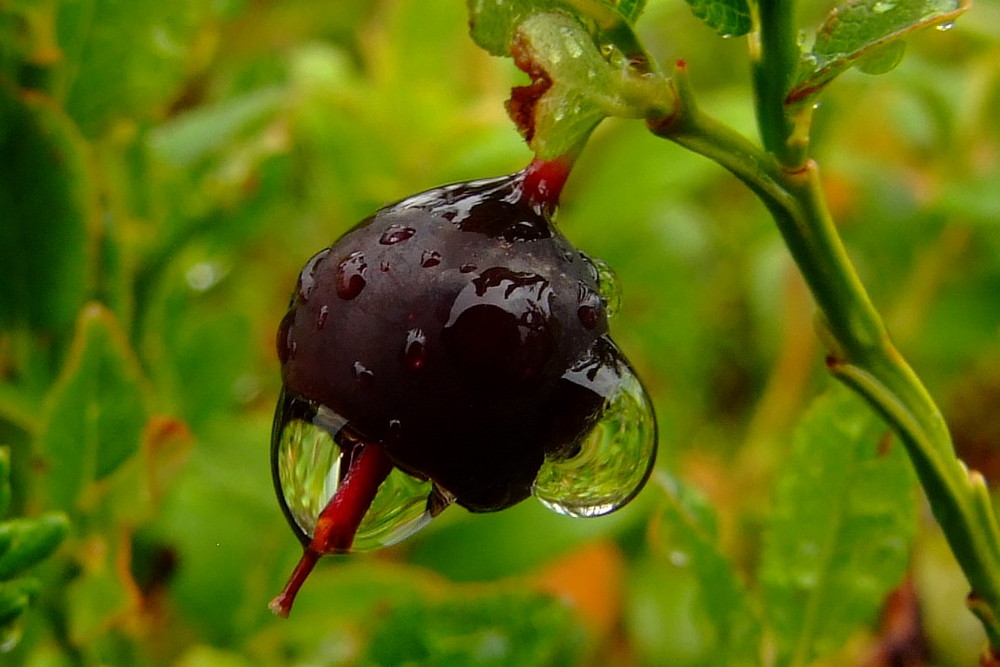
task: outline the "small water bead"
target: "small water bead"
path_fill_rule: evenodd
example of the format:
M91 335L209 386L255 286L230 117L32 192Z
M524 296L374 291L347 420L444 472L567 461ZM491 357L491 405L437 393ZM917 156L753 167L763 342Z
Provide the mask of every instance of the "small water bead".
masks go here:
M308 301L309 297L315 286L315 273L320 263L326 258L330 251L329 249L324 249L314 255L307 262L300 273L298 281L297 289L299 297L304 301Z
M394 245L410 238L417 232L414 228L398 225L390 225L385 231L380 238L379 243L385 245Z
M360 294L366 285L367 263L363 253L359 251L355 251L342 260L337 268L336 281L336 290L339 297L346 300L354 299Z
M417 370L423 367L426 362L426 335L420 328L415 328L407 331L407 333L403 356L405 365L412 370Z
M293 336L293 328L296 316L296 310L292 307L283 317L279 325L276 337L276 345L279 361L283 364L294 358L297 346Z
M374 377L374 373L357 360L353 365L353 371L356 379L364 385L370 384Z
M323 305L318 312L316 326L317 330L322 330L325 326L326 323L329 316L329 306Z
M578 304L577 315L579 320L584 327L590 329L596 328L600 321L601 313L601 308L603 307L602 298L597 294L582 281L578 283Z
M464 263L459 268L460 273L469 273L475 271L478 267L476 265L469 263Z
M338 437L346 425L345 419L327 409L285 394L279 403L272 443L272 465L279 496L290 522L303 543L307 543L313 535L318 517L342 483L348 466L348 452L337 441L348 443L350 439ZM436 490L431 482L415 478L394 468L381 486L358 529L351 550L357 552L369 551L392 545L411 535L424 526L450 502L447 496Z
M427 250L422 253L420 262L422 267L429 268L439 265L441 262L441 255L439 252Z
M564 376L563 381L574 383L604 397L604 403L598 421L576 447L554 453L546 458L535 480L533 492L542 504L558 513L578 517L600 516L612 512L629 502L643 486L651 471L657 446L655 415L648 395L624 357L608 338L602 338L591 355L576 365Z

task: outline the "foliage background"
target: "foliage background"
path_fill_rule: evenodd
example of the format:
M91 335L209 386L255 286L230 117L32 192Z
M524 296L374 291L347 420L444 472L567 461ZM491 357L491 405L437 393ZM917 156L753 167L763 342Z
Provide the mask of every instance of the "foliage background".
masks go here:
M0 9L0 442L12 449L12 515L67 512L73 528L57 553L31 571L43 584L33 607L8 632L10 665L460 664L718 664L737 641L720 633L720 605L774 618L799 604L761 595L756 573L789 485L808 479L821 505L836 474L806 475L811 456L793 448L793 428L814 397L829 386L811 323L812 305L766 213L746 189L715 165L651 136L639 122L607 121L596 133L566 188L559 220L576 245L616 267L625 297L613 331L652 392L660 424L660 471L636 503L607 519L573 520L550 514L531 500L502 514L477 516L453 508L413 539L386 552L328 560L311 578L288 622L272 617L266 608L300 553L273 499L268 462L269 423L279 386L273 336L299 268L309 256L379 206L438 184L512 172L531 158L502 108L510 86L525 81L509 61L488 56L468 39L465 3L446 0L120 3L109 0L4 0ZM1000 373L1000 137L1000 3L982 0L952 29L913 38L903 65L885 77L849 73L826 94L816 116L816 151L847 246L904 353L943 406L964 460L998 480ZM922 510L906 583L887 608L905 615L919 605L922 624L900 642L934 664L969 665L980 648L981 632L964 607L965 585L930 518ZM750 136L754 131L744 39L719 39L676 0L652 2L639 25L648 45L663 62L684 58L703 106ZM844 630L820 628L817 646L829 664L873 664L897 635L868 608L848 613ZM830 5L810 0L801 6L808 24L817 24ZM916 488L904 480L900 512ZM865 540L861 533L844 538L847 550Z

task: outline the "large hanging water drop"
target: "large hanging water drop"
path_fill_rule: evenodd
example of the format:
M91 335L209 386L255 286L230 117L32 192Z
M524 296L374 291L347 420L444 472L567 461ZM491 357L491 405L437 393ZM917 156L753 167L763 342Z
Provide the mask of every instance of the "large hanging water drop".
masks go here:
M272 438L272 471L279 500L292 527L304 545L314 537L318 517L342 485L355 449L366 446L350 436L346 420L324 406L284 394L279 402ZM450 499L429 481L417 479L394 467L381 484L357 531L349 551L356 552L370 551L397 543L418 531L449 504Z
M534 483L533 492L543 505L561 514L578 517L592 517L607 514L627 504L640 490L651 472L657 446L656 424L652 405L647 393L623 355L608 337L602 337L588 355L569 370L560 382L570 383L574 391L587 390L603 398L603 404L592 428L578 441L548 455L541 467Z

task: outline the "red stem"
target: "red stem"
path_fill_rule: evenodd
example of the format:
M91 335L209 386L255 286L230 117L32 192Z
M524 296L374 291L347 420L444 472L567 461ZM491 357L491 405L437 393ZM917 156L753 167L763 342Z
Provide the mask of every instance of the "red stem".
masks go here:
M381 484L392 470L392 463L382 448L376 445L358 445L348 471L341 484L319 516L311 543L306 547L302 556L281 593L272 600L269 607L277 615L284 617L289 615L296 595L322 555L349 552L359 526L376 495Z
M535 158L524 171L524 196L532 206L541 208L550 214L555 210L558 205L560 194L573 166L573 160L566 155L549 160Z

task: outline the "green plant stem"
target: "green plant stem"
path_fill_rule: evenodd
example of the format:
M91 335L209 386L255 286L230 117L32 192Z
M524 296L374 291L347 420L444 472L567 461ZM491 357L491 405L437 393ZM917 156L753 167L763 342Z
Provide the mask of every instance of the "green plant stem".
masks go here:
M756 193L771 213L819 308L818 329L830 349L828 366L833 375L859 393L892 427L906 447L935 516L972 588L968 606L980 618L993 651L1000 647L1000 531L982 475L969 471L956 456L944 419L923 384L897 351L849 260L829 213L816 164L809 160L793 170L746 138L700 111L692 96L683 66L678 68L674 82L678 103L672 115L647 122L654 133L707 157L729 170Z
M758 114L758 126L764 148L775 155L784 166L798 167L804 163L808 141L807 133L796 132L795 123L786 113L785 99L798 66L799 52L794 0L759 0L754 30L750 36L750 54ZM802 110L804 119L808 117L808 110Z

